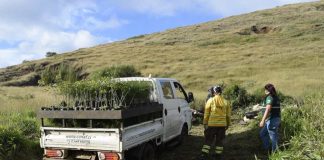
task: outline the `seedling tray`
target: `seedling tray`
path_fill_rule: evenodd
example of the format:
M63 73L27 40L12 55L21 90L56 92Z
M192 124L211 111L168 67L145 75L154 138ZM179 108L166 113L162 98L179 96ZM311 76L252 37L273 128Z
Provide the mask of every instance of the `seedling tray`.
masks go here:
M60 119L113 119L117 120L119 119L121 120L139 116L143 115L147 115L151 113L162 112L163 112L163 105L158 103L149 103L145 104L140 104L130 107L132 108L127 108L120 110L41 110L37 113L38 118Z

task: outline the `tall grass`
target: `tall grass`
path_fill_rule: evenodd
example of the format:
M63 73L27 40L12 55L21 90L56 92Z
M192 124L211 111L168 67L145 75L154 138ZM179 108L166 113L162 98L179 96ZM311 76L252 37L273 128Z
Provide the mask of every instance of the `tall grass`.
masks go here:
M40 106L48 104L53 104L57 102L60 96L55 96L54 92L51 88L45 87L0 87L0 160L20 160L24 159L28 160L33 159L39 159L42 155L42 151L39 145L39 137L40 133L39 129L40 123L36 117L36 113Z
M283 111L282 126L283 141L282 150L271 155L270 159L312 159L319 160L324 158L324 120L323 116L324 108L324 95L319 93L313 95L305 97L303 106L297 107L293 107L287 108Z
M35 116L36 114L32 111L22 113L6 113L0 112L0 160L8 160L31 159L36 159L41 156L41 151L39 144L39 123Z
M63 98L62 96L58 95L54 88L50 87L0 87L0 111L4 113L20 112L24 112L32 110L32 111L36 111L42 106L48 106L56 104L60 102Z

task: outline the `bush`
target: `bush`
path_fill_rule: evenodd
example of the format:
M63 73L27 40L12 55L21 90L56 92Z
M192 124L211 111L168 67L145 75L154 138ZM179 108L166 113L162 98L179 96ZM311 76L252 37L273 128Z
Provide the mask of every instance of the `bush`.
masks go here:
M35 112L30 111L26 113L0 113L0 118L2 122L0 125L0 160L31 159L36 159L40 157L42 153L40 152L42 151L39 145L39 124L38 124L35 116Z
M27 63L31 61L28 60L23 60L22 63Z
M119 66L114 66L106 68L105 68L94 73L93 78L93 79L104 78L109 78L126 77L132 77L141 76L141 73L134 68L136 67L129 65L123 65Z
M225 98L229 100L231 102L233 109L241 107L245 107L249 105L253 100L252 96L248 94L245 88L238 86L240 85L235 84L227 87L225 87L223 94Z
M300 108L294 107L288 107L284 108L281 114L282 118L281 126L281 132L283 136L283 139L281 140L285 141L289 140L294 136L302 131L303 127L303 119L300 117L303 117L303 114Z
M22 134L29 139L34 139L38 137L39 135L39 126L36 119L34 118L22 118L22 120L21 118L17 124L17 126Z
M51 85L56 83L60 83L65 81L70 82L75 82L81 79L81 70L79 70L75 68L70 65L63 63L58 67L57 68L51 67L49 67L44 70L41 74L41 79L38 81L39 85L43 86L47 85Z
M57 55L57 53L55 52L47 52L46 55L46 57L51 57Z
M21 135L17 130L10 128L8 128L0 127L0 159L3 160L12 160L16 159L16 155L21 149L24 143Z
M4 125L9 128L13 128L20 133L25 136L29 139L37 139L39 136L39 125L36 116L35 117L36 113L34 112L30 111L26 113L20 113L2 114L1 120L2 119L7 122L9 122Z
M71 66L64 63L62 63L59 67L57 71L55 79L56 83L61 83L59 82L66 81L72 83L78 81L80 79L81 71L76 69Z
M48 85L54 84L55 82L55 77L56 73L54 69L48 68L46 68L41 74L41 79L38 81L39 85L43 86Z

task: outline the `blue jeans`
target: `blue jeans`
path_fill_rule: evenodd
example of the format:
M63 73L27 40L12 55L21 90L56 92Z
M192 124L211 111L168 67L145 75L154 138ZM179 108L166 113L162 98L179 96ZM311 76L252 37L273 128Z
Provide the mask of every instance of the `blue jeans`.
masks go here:
M270 139L271 141L271 147L272 151L275 151L277 149L278 143L278 137L279 139L278 131L280 123L280 117L275 117L277 118L272 118L266 121L266 123L262 129L261 129L260 133L260 137L263 143L263 145L264 149L269 150L270 148Z

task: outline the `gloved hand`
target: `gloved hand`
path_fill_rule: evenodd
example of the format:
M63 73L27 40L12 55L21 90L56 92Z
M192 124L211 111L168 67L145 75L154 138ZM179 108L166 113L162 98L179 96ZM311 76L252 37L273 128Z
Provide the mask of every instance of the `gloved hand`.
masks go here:
M204 128L205 130L209 127L208 126L207 124L204 124Z

